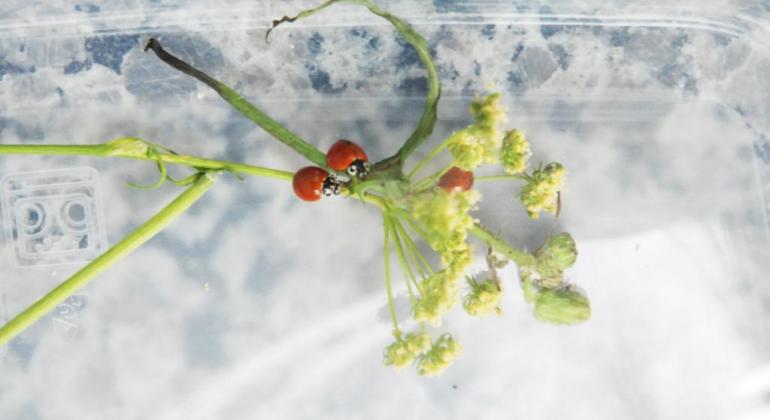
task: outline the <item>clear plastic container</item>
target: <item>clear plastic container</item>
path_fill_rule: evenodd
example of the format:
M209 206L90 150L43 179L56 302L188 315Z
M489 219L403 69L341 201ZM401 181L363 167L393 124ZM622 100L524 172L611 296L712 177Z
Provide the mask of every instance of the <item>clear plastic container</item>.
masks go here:
M382 365L382 349L391 341L383 288L382 223L376 210L342 198L309 205L298 201L285 181L224 177L192 211L0 351L0 419L209 419L213 418L348 419L434 418L459 419L770 419L770 311L768 198L770 181L770 82L769 5L761 0L692 2L563 1L549 7L534 1L412 1L380 1L382 5L415 25L431 44L444 85L439 120L430 145L471 120L466 109L474 95L500 90L509 111L509 125L526 130L538 160L563 162L569 171L561 220L528 221L511 185L485 184L479 218L514 242L534 247L554 228L572 232L581 253L570 277L590 295L594 317L579 327L558 327L536 322L522 298L515 270L505 269L504 316L480 321L455 312L445 324L465 346L465 355L441 377L428 379L407 370L397 373ZM425 93L424 73L415 54L384 21L355 6L338 6L310 19L276 29L266 45L263 34L271 20L315 4L307 1L62 1L28 2L13 0L0 4L0 142L91 144L126 135L143 137L181 152L294 170L306 162L232 110L206 87L168 68L141 48L148 36L160 37L165 47L227 83L323 150L340 137L360 140L374 160L391 155L414 127ZM152 183L158 171L146 162L65 157L1 156L1 175L93 167L97 172L102 234L113 243L168 202L179 189L169 184L154 192L130 189L125 181ZM9 318L79 268L78 264L26 266L13 263L14 237L3 236L0 264L0 318Z

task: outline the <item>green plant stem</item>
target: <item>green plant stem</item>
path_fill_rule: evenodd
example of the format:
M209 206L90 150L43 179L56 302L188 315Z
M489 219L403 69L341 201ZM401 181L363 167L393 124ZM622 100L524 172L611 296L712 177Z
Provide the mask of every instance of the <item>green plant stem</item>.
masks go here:
M427 41L407 23L396 16L388 12L369 0L330 0L317 7L305 10L292 17L285 16L279 20L274 20L271 27L266 34L266 39L274 28L285 22L292 22L312 15L336 3L346 3L364 6L371 12L389 21L393 26L415 50L427 73L427 85L428 90L422 115L415 130L400 148L396 154L374 165L374 171L389 171L396 167L396 172L400 172L408 156L431 134L437 119L437 107L441 92L441 86L437 71L431 56Z
M161 162L192 167L200 169L218 170L247 175L286 180L290 180L294 177L292 172L273 169L226 161L213 160L194 156L169 153L157 153L153 155L144 155L140 156L129 154L116 154L107 144L89 145L28 145L0 145L0 154L53 155L73 155L99 157L114 157Z
M451 162L439 171L432 175L426 177L415 183L414 189L416 194L418 194L434 187L437 181L448 171L454 166Z
M187 189L163 209L104 253L83 268L19 314L0 328L0 345L6 343L43 316L93 279L156 235L175 219L182 214L206 192L214 184L214 175L207 173L201 173L198 179Z
M326 167L325 155L314 146L280 124L248 101L228 86L197 69L163 49L159 42L152 37L146 44L145 51L150 49L163 61L172 67L199 80L215 91L234 108L242 114L278 140L290 147L318 166Z
M232 162L213 160L186 155L168 154L160 154L161 161L168 163L195 167L201 169L219 170L247 175L265 177L290 181L293 177L294 173L292 172L267 168Z
M408 174L407 177L408 179L412 179L421 169L431 161L448 146L449 142L446 140L444 140L419 161Z
M535 264L536 258L531 254L510 245L493 234L477 223L469 229L469 233L490 244L495 250L514 262L519 266L531 266Z
M386 289L388 302L389 311L394 328L394 334L398 339L400 336L400 331L396 318L393 300L393 295L391 283L390 258L390 236L393 227L386 213L383 212L382 216L384 225L384 242L385 272Z
M487 176L475 177L475 181L479 182L488 181L502 181L519 180L528 181L530 177L523 175L497 175Z
M423 279L426 278L433 273L432 269L425 258L409 235L409 233L400 222L396 218L395 223L396 228L400 231L401 235L404 239L407 248L420 275ZM418 291L419 289L419 282L418 284Z
M406 274L406 283L409 296L413 306L416 302L414 292L412 288L412 282L417 286L414 274L410 266L403 247L398 228L396 225L397 222L391 218L389 222L391 227L390 231L392 235L398 259L403 272Z

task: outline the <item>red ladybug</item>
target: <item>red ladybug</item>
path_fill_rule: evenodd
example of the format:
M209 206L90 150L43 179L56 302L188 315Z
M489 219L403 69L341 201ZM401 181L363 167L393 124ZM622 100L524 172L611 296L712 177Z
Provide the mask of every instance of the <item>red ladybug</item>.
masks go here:
M474 180L474 174L470 171L466 171L456 167L453 167L444 173L437 183L437 185L448 192L457 191L466 191L472 188Z
M316 201L320 199L322 195L329 196L333 194L339 194L341 187L341 183L333 174L329 174L326 170L319 167L309 166L301 169L296 172L293 177L293 188L296 196L305 201Z
M369 164L367 155L361 147L355 143L348 140L340 139L331 146L326 155L327 165L332 169L338 171L346 171L350 176L357 177L365 177L369 171Z

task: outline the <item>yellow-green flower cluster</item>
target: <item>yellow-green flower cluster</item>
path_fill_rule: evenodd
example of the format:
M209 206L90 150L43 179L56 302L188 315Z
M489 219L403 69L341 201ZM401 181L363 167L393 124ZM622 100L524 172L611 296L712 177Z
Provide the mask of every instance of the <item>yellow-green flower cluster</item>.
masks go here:
M443 334L433 344L428 352L418 357L417 362L417 370L420 375L431 376L439 374L452 364L455 360L461 356L462 352L462 346L448 334Z
M463 307L469 315L482 317L494 314L501 315L502 311L499 305L502 298L502 289L499 283L490 279L479 282L472 278L468 278L468 282L470 286L470 290L466 295L463 301Z
M547 212L555 214L558 207L558 194L561 190L564 182L565 170L561 164L557 163L551 163L544 168L535 170L529 178L528 182L521 188L520 198L526 209L529 215L533 219L538 219L540 212Z
M466 242L468 230L473 226L474 220L470 213L480 198L480 194L474 190L449 192L437 188L415 196L411 200L411 207L412 217L425 229L426 239L433 250L441 255L443 264L448 268L450 274L460 275L471 262L471 248Z
M401 369L412 363L418 357L431 349L431 336L427 333L411 333L402 338L397 336L397 340L385 349L384 362L385 366L392 366L397 369Z
M452 134L447 141L449 150L453 157L453 165L467 171L471 171L480 165L486 163L498 163L499 153L502 142L502 137L499 127L505 120L504 111L499 107L500 94L496 93L473 102L471 106L471 112L476 120L473 124Z
M442 262L448 275L453 278L457 278L464 273L467 268L472 264L472 247L466 242L462 242L462 243L454 247L448 249L443 253L441 255Z
M419 288L420 294L413 306L414 319L419 322L427 322L433 325L439 325L441 321L441 317L453 308L458 300L459 289L456 277L451 275L445 271L440 271L428 277L421 282Z
M511 130L506 132L503 141L500 157L502 165L505 171L510 174L521 174L526 170L531 153L530 146L522 131L518 130Z

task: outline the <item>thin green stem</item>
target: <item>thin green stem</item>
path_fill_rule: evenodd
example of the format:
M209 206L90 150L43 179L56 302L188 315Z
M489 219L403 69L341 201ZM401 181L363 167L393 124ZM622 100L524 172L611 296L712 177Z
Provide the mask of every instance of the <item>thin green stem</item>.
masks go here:
M449 143L448 139L443 141L419 161L407 175L407 179L412 179L422 168L430 162L447 147Z
M525 175L521 174L522 175L499 175L487 176L475 177L474 180L478 182L489 181L498 181L517 180L521 180L528 181L529 177Z
M451 162L439 171L429 176L422 179L415 184L415 193L418 194L426 190L431 189L442 176L450 169L454 166Z
M535 298L535 293L533 289L532 281L531 276L528 272L523 271L521 272L522 282L523 295L526 303L532 303Z
M193 185L187 189L163 209L104 253L19 314L0 328L0 345L6 343L43 316L74 293L110 267L156 235L197 201L214 184L214 174L202 173Z
M400 337L400 330L396 319L391 281L390 258L390 238L392 227L387 214L383 213L384 230L385 244L384 242L385 250L384 248L385 264L385 280L389 311L394 328L394 333L396 337Z
M165 164L161 161L157 161L156 165L160 173L158 180L154 183L149 185L142 185L131 182L128 182L128 185L134 188L146 190L151 190L159 188L164 184L168 177L167 169Z
M285 16L279 20L274 20L271 27L267 32L266 40L271 30L285 22L292 22L312 15L336 3L347 3L360 5L366 7L373 13L389 21L393 26L415 50L427 73L427 91L423 112L416 128L395 155L374 165L376 170L389 170L394 167L400 172L407 157L431 134L437 119L437 107L441 92L441 86L437 71L432 59L427 41L407 23L396 16L388 12L369 0L329 0L319 6L302 11L294 17Z
M405 248L409 257L417 270L417 274L423 279L427 277L426 272L419 258L417 257L416 252L420 252L413 246L414 244L410 237L409 233L403 226L398 218L394 217L393 222L396 229L400 236L404 238L403 240Z
M399 263L404 274L406 274L406 283L409 296L413 306L416 302L414 292L412 288L412 283L417 284L413 271L412 271L404 251L397 226L396 225L396 220L390 219L389 223L391 227L390 231L392 235Z
M400 231L408 249L410 250L410 254L422 278L425 278L433 274L433 270L425 257L414 242L406 229L397 219L396 221L396 228Z
M420 227L407 213L406 216L402 218L407 221L407 223L419 236L423 238L423 240L427 241L428 235L422 227Z
M189 166L201 169L219 170L247 175L265 177L289 181L292 180L294 173L292 172L231 162L214 160L187 155L167 154L160 154L160 159L164 162L174 164Z
M0 154L19 154L42 155L71 155L94 156L104 157L109 155L110 148L105 144L89 145L39 145L17 144L0 144Z
M290 147L318 166L326 167L325 155L314 146L273 119L252 104L228 86L197 69L163 49L157 39L151 39L146 44L145 51L150 49L163 61L172 67L199 80L217 92L225 101L242 114L278 140Z
M273 169L226 161L213 160L194 156L170 153L140 154L112 149L109 143L105 144L86 145L0 145L0 154L51 155L74 155L98 157L114 157L163 162L172 164L188 166L193 168L226 171L241 174L286 180L290 180L294 177L292 172ZM127 137L115 140L130 140L135 138ZM135 139L143 142L145 140Z
M531 254L510 245L490 232L478 223L476 223L469 229L469 233L490 244L495 250L514 262L519 266L530 266L536 263L536 258Z

